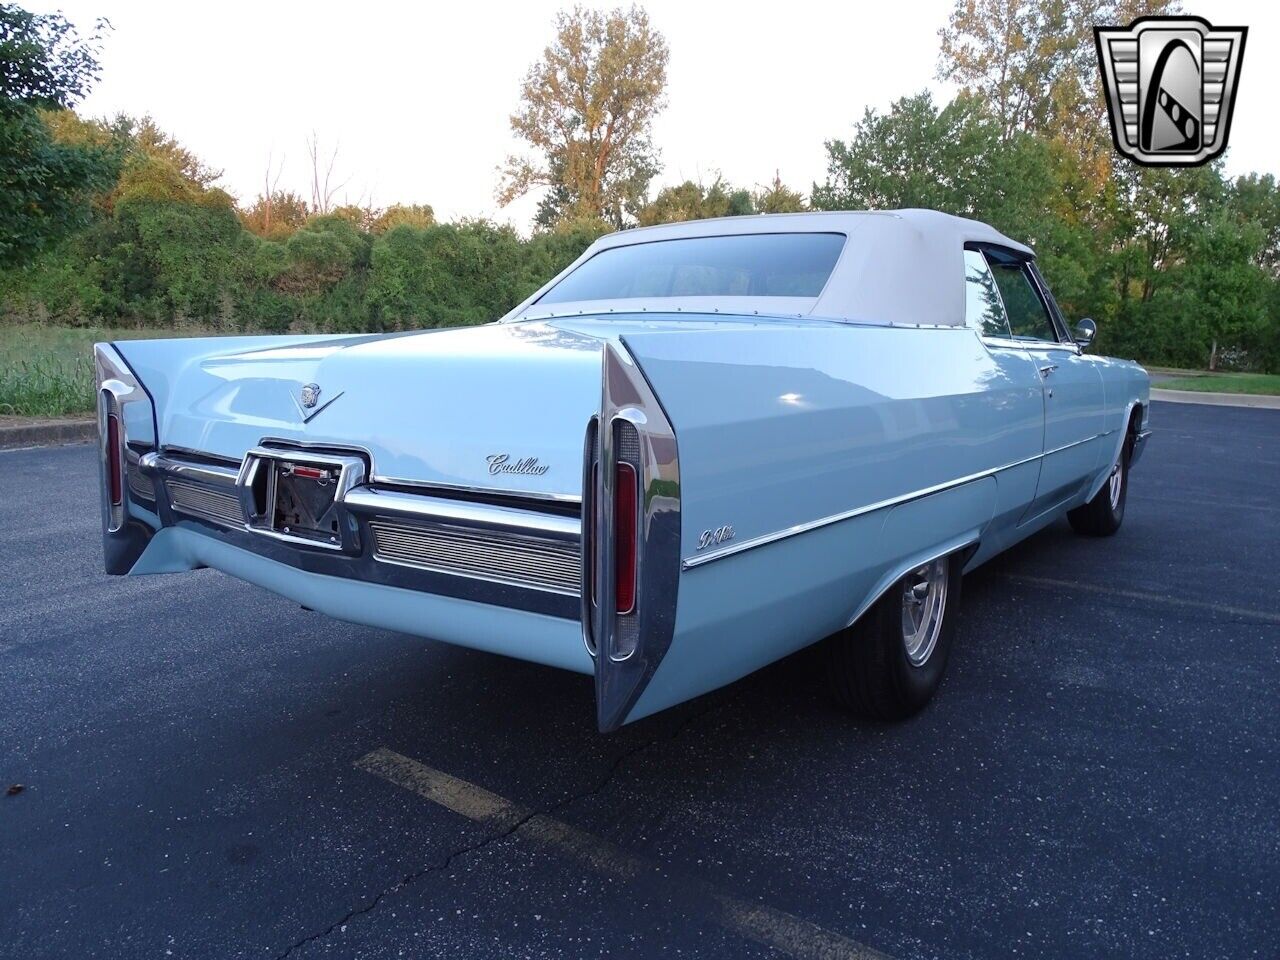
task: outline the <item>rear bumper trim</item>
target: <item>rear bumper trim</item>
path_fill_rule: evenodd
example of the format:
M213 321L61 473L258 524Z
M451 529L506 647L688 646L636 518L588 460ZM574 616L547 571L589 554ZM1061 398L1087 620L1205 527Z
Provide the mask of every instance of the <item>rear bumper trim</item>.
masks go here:
M362 485L341 488L334 504L343 522L343 549L286 536L265 536L246 515L246 483L252 479L253 456L241 464L204 461L167 451L145 455L139 465L156 490L157 513L163 527L193 528L206 535L289 566L325 575L393 586L568 619L578 620L580 584L577 577L581 519L519 508L448 499Z

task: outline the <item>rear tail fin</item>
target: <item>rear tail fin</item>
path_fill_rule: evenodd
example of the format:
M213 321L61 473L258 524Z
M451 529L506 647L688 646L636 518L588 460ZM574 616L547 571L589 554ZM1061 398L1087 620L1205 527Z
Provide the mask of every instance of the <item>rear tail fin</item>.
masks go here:
M675 434L653 391L624 345L610 342L604 352L601 412L588 429L585 447L582 617L585 641L595 659L598 726L604 732L620 726L655 673L672 640L679 578L681 527L679 469Z
M109 574L127 574L138 559L158 524L155 514L154 488L142 468L143 458L157 448L155 404L151 396L118 350L112 344L100 343L94 346L97 394L98 443L101 478L101 504L105 570Z

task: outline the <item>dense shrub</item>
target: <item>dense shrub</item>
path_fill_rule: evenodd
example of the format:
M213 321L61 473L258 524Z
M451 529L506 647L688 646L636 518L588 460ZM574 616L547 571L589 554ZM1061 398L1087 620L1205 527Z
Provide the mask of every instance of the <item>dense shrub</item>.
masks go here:
M373 242L368 299L376 329L396 329L476 324L492 320L520 302L582 251L594 235L589 231L556 235L556 241L541 235L525 242L513 231L481 220L422 228L406 225L392 228Z
M121 195L110 213L102 212L86 230L46 252L24 268L0 272L0 317L9 322L45 322L67 325L109 324L166 328L186 321L233 330L350 332L474 324L491 321L513 307L580 254L603 231L594 225L576 226L523 239L510 228L483 221L417 226L412 218L379 234L365 232L343 214L314 217L283 240L264 239L246 229L229 204L141 198Z

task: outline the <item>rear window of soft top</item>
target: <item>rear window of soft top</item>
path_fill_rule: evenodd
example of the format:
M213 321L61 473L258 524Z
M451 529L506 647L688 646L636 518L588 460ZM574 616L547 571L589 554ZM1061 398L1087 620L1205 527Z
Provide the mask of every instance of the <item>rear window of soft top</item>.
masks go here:
M736 296L749 297L818 297L831 274L846 240L844 234L799 232L670 239L609 248L594 255L539 298L539 304L620 299Z

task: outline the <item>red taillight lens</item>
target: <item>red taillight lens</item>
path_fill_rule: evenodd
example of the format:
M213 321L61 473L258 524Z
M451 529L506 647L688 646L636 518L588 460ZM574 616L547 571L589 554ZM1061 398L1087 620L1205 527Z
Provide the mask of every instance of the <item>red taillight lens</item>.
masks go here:
M120 433L118 417L114 414L109 414L106 421L107 435L107 467L110 501L113 506L122 505L122 479Z
M637 471L630 463L618 463L616 467L614 511L615 546L615 593L617 614L628 614L634 609L636 597L638 497Z

